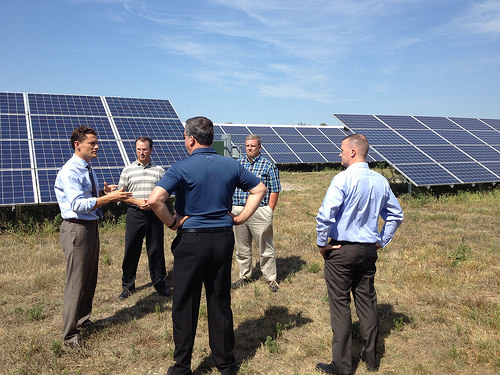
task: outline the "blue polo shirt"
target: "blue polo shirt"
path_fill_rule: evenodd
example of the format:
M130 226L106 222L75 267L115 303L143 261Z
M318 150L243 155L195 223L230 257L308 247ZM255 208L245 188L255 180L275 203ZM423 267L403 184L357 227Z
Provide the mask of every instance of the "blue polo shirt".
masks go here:
M232 197L236 187L246 191L255 187L261 182L258 178L248 171L234 159L218 155L212 147L202 147L194 150L189 157L172 165L163 176L157 185L163 188L171 195L175 193L176 198L175 209L178 214L184 216L191 216L183 223L183 228L199 228L233 226L233 221L228 213L232 206Z

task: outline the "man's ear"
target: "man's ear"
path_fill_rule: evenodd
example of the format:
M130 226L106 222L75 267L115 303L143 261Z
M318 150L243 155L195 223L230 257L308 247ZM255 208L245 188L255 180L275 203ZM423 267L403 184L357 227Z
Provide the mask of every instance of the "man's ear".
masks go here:
M188 139L188 145L189 143L190 147L193 147L195 145L196 141L194 137L192 136L191 135Z

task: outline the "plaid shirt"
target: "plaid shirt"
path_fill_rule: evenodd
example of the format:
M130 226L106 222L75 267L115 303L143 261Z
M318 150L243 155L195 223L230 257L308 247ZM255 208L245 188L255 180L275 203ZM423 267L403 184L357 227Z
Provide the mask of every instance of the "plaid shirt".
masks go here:
M259 154L251 163L245 155L237 160L248 170L253 173L256 177L260 178L263 183L267 188L268 192L259 206L264 206L268 205L270 193L281 192L281 187L279 177L279 172L276 166L271 162ZM238 188L236 188L233 198L233 205L238 206L244 206L246 202L249 192L245 192Z
M137 160L124 168L121 174L119 182L119 188L123 187L128 191L132 192L135 199L147 199L159 180L161 179L165 171L162 167L157 165L151 161L145 166L142 164Z

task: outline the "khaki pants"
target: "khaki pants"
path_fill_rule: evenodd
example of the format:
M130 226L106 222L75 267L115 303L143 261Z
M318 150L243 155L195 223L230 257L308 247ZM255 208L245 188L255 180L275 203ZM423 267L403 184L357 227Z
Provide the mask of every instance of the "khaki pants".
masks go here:
M60 235L60 241L66 260L66 283L64 293L63 322L63 339L67 344L79 339L79 328L82 323L89 319L92 308L92 304L97 282L99 250L99 239L98 226L97 222L91 222L84 224L79 224L66 221L62 221Z
M268 206L258 207L256 212L242 225L234 226L236 258L239 269L240 278L250 278L252 275L252 239L256 242L260 251L260 266L264 279L269 282L276 280L277 275L275 253L273 245L273 210ZM232 213L238 215L242 210L244 206L233 206Z

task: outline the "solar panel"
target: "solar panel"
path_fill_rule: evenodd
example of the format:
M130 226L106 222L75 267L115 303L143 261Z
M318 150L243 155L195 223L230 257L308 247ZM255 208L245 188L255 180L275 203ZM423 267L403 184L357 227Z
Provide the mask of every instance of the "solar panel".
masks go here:
M101 98L97 96L60 95L50 94L28 94L29 108L31 115L65 115L88 116L101 116L106 117L107 115L104 107Z
M0 139L9 139L26 140L28 137L28 133L26 121L26 117L23 115L5 115L1 114L0 117Z
M149 136L154 140L155 152L162 157L162 164L167 167L187 156L182 136L184 127L168 100L71 95L22 93L13 93L1 92L0 97L0 179L2 183L2 192L0 198L0 205L55 203L56 199L53 186L58 169L74 154L70 142L71 132L80 125L90 126L97 131L99 143L98 157L91 161L101 184L105 181L116 184L124 166L136 158L134 140L140 136Z
M457 124L466 130L492 130L492 128L488 125L478 119L472 118L456 118L450 117L450 120Z
M31 161L29 149L29 142L26 140L22 141L18 140L0 140L0 169L25 169L23 168L31 169Z
M97 132L99 140L111 140L116 138L107 117L73 116L59 116L37 115L31 115L31 123L33 131L33 139L53 139L66 140L69 145L72 131L79 126L84 125L91 127Z
M32 204L36 202L33 186L32 170L0 170L0 205L9 204L9 205L16 204Z
M397 145L393 146L377 146L377 151L393 163L396 164L412 164L433 163L433 160L414 146L406 146Z
M380 115L376 117L391 128L396 130L403 129L410 129L421 130L425 129L425 126L414 118L407 116L394 116Z
M496 131L471 131L470 133L478 138L484 142L491 145L500 145L500 132Z
M481 145L468 145L458 146L461 150L474 159L479 162L491 162L498 161L500 157L500 151L488 145L483 144Z
M420 116L416 116L414 117L423 123L428 127L434 130L462 130L460 127L447 118L443 117L436 117Z
M417 186L455 184L461 183L459 179L455 177L438 164L400 164L396 166L398 170Z
M165 118L178 119L178 116L168 100L154 99L127 98L115 97L106 97L106 101L113 116L120 117L158 118Z
M146 135L153 139L174 140L182 139L184 129L180 119L168 119L132 118L115 118L114 120L117 130L120 135L121 139L135 140L137 137Z
M430 130L411 130L401 129L403 130L398 130L398 134L404 138L412 144L425 145L444 145L449 143L438 134Z
M442 163L443 167L445 168L455 176L459 178L463 183L476 183L489 182L495 180L496 176L482 166L475 163Z
M24 97L22 93L14 93L0 92L0 114L26 114L24 102Z
M378 153L397 170L405 176L407 180L418 186L469 184L500 181L500 175L498 165L500 161L500 133L497 129L500 124L499 120L483 120L472 118L414 116L364 115L354 115L338 114L334 115L351 131L364 134L373 148Z
M484 122L493 128L497 130L500 130L500 119L482 119L480 120Z
M471 133L465 132L461 130L435 130L436 133L440 135L444 138L450 143L456 145L476 145L485 144L482 140L475 136Z

